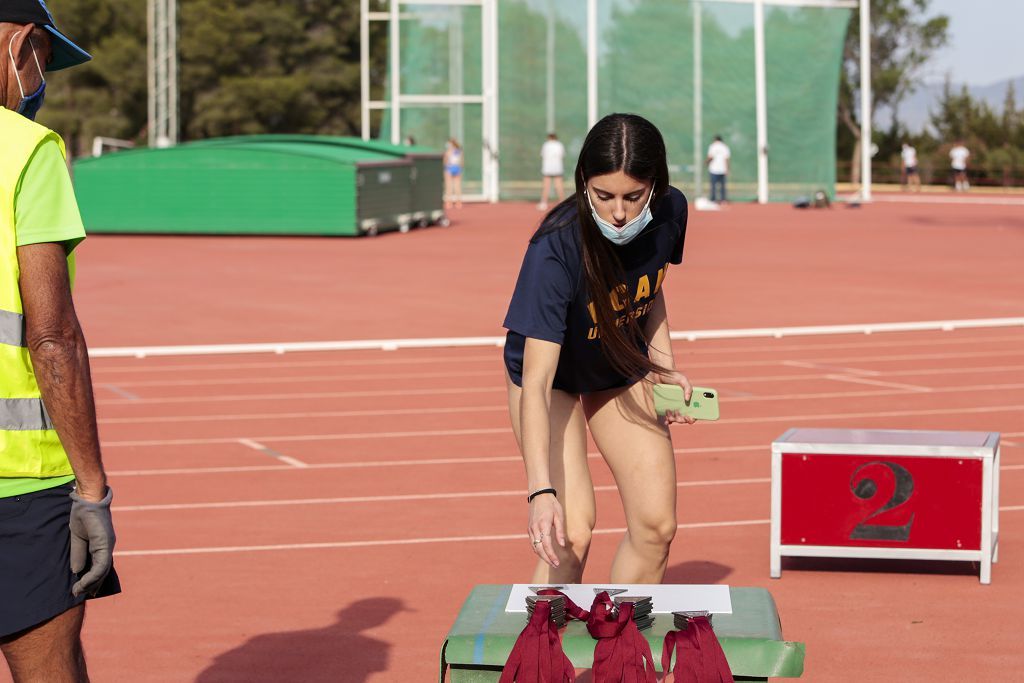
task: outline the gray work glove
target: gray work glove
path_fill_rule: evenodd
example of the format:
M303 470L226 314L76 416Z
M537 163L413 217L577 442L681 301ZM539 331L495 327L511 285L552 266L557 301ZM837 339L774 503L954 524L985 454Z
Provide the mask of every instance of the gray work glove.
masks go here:
M99 589L112 566L112 560L115 538L111 515L112 490L108 486L106 496L99 502L82 500L74 490L69 494L73 501L70 517L70 530L71 534L70 557L71 570L77 574L85 568L87 559L91 557L91 566L88 572L73 585L72 592L75 597L85 594L94 595Z

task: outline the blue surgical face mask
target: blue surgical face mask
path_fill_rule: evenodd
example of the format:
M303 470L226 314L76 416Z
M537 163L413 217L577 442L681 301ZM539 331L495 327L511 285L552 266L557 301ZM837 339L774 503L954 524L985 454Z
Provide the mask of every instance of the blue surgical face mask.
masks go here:
M14 68L15 76L22 97L15 111L33 121L43 103L46 83L45 76L35 50L34 44L29 37L30 44L32 48L33 56L42 81L40 85L35 92L26 95L21 79L16 67ZM11 64L15 64L12 48L14 37L9 43L8 48Z
M630 243L654 219L650 209L650 205L654 192L653 186L642 211L633 219L620 228L606 221L599 216L590 198L589 193L584 191L591 209L593 218L604 236L613 243L620 246Z

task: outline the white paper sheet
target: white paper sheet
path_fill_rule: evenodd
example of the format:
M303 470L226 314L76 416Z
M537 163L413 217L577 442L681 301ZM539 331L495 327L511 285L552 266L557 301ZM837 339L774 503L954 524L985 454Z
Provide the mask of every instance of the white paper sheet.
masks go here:
M704 585L690 584L682 585L660 584L572 584L563 586L538 584L514 584L505 609L506 612L526 612L526 596L535 594L531 588L543 586L557 588L581 608L589 610L596 594L594 588L607 589L625 589L621 595L648 596L652 598L654 613L669 613L677 611L693 611L704 610L714 613L732 614L731 598L728 585Z

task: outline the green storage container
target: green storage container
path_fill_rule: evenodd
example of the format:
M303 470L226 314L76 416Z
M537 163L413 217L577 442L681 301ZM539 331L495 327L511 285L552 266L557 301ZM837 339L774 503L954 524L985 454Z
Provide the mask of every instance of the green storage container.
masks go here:
M444 185L443 154L436 149L420 146L397 145L378 140L365 140L355 137L273 134L217 138L188 143L192 145L219 146L243 144L292 142L346 147L355 150L362 150L407 159L412 162L414 168L413 179L411 219L413 223L420 226L448 224L443 205Z
M368 235L387 230L407 230L413 220L412 192L415 169L411 160L365 149L315 143L304 140L281 139L261 142L237 140L230 144L197 143L164 149L134 150L78 160L74 167L76 189L85 225L89 232L200 234Z

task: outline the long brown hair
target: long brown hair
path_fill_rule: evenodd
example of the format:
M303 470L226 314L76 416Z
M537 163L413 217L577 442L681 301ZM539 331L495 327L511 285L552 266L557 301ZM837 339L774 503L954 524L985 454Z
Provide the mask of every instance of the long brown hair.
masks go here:
M627 287L621 262L611 243L601 233L593 218L585 193L587 180L593 177L621 171L633 178L651 183L653 195L651 201L652 210L668 190L669 177L665 145L660 131L648 120L633 114L611 114L600 120L589 132L581 150L574 174L576 192L553 209L534 237L579 221L584 275L596 319L602 351L612 367L626 377L637 377L652 372L663 373L669 370L654 363L640 349L647 338L633 314L632 298L621 293ZM617 311L612 303L612 295L625 307ZM567 210L575 203L575 211Z

